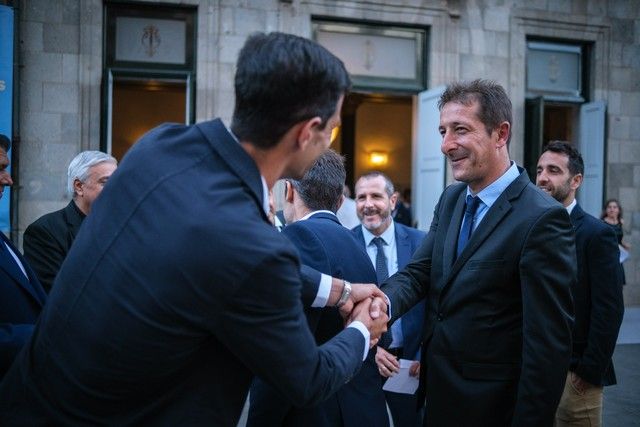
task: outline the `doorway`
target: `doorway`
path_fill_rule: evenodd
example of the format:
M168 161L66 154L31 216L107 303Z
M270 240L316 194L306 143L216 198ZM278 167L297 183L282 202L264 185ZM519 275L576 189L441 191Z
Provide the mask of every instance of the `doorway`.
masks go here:
M189 123L187 82L183 80L167 80L153 79L121 78L113 80L112 87L111 120L109 132L110 136L110 152L119 162L133 144L145 133L162 123L166 122Z
M409 95L376 94L355 92L348 95L344 103L342 114L342 125L338 136L331 147L346 157L347 185L352 189L358 177L369 171L378 170L388 175L396 188L400 192L411 187L412 175L412 141L413 97Z

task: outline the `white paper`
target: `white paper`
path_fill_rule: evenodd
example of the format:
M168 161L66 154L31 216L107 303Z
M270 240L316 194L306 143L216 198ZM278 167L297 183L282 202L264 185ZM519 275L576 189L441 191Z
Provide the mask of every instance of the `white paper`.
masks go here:
M629 257L629 253L623 246L619 245L619 249L620 253L619 262L622 263L626 261Z
M399 359L400 365L400 371L391 377L388 378L383 387L383 390L392 392L408 394L414 394L418 388L419 380L417 377L410 376L409 372L410 368L414 361L403 359Z

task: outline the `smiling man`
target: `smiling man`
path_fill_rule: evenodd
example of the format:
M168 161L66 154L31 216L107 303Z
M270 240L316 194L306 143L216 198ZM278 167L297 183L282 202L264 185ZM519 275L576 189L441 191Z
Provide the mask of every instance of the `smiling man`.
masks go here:
M372 264L376 270L377 282L380 284L407 264L426 235L423 231L404 226L392 219L392 212L399 201L392 182L384 173L373 171L360 177L355 185L356 199L356 212L362 224L356 227L352 231L359 243L365 248ZM400 367L399 358L417 361L419 357L419 350L422 342L425 313L423 304L418 304L394 323L389 333L384 336L376 351L375 359L379 374L386 379L398 372ZM391 413L395 427L414 427L421 424L421 411L418 411L417 394L411 395L385 391L385 397ZM420 363L414 362L410 370L411 375L418 376Z
M394 320L416 304L426 304L426 317L422 357L421 390L426 399L425 424L431 426L460 425L489 426L551 426L565 381L571 352L572 304L570 290L576 276L574 236L568 214L562 206L530 182L526 172L510 160L508 150L512 119L511 103L502 87L493 82L477 80L472 82L451 84L444 92L439 102L440 116L441 150L448 160L457 183L445 189L436 207L429 233L407 266L385 282L382 288L390 298Z
M564 206L570 215L576 234L578 280L572 288L576 316L572 339L572 353L570 369L557 413L555 426L598 426L602 424L603 386L617 384L612 361L612 357L624 311L621 280L619 276L619 254L617 240L611 227L584 211L576 201L576 192L583 182L584 162L578 150L566 141L552 141L545 147L537 165L537 185Z

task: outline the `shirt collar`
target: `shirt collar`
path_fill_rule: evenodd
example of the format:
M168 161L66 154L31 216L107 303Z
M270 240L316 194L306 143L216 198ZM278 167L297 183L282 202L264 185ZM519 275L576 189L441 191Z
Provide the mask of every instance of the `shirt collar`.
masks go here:
M566 209L569 215L571 215L572 211L577 204L577 200L574 198L572 202L567 206L566 205Z
M495 181L476 194L485 205L489 208L494 204L497 199L511 183L517 179L520 173L515 162L512 161L508 170ZM467 195L474 196L468 186L467 188Z
M394 242L395 236L395 227L393 219L389 226L380 236L377 236L372 233L361 224L364 239L365 243L365 246L369 246L375 237L381 237L386 244L390 246Z
M308 213L298 220L299 221L306 220L310 218L312 216L318 213L327 213L331 215L336 216L335 213L332 212L328 210L317 210Z

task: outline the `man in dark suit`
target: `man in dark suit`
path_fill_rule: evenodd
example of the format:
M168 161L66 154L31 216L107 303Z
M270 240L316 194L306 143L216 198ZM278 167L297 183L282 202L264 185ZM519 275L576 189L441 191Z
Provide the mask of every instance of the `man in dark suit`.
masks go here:
M56 276L86 215L90 212L91 206L118 165L116 159L105 153L98 151L83 151L72 160L68 168L68 191L72 199L66 207L57 211L46 214L35 221L26 228L23 242L24 256L35 271L45 290L49 292Z
M463 182L446 187L440 198L427 236L407 266L389 279L382 288L390 298L393 321L418 302L426 303L426 317L421 369L421 392L426 394L425 424L431 426L548 426L552 424L568 370L571 350L572 306L570 288L576 279L576 260L573 230L566 209L530 182L526 172L509 159L508 148L511 126L511 103L502 87L492 82L477 80L449 85L439 101L440 115L441 150L448 159L455 179Z
M339 124L339 111L350 80L342 63L318 44L306 39L281 33L251 35L239 54L235 81L236 103L230 132L219 119L190 126L166 124L151 131L132 147L95 202L55 280L54 289L33 334L0 386L0 424L4 426L101 424L118 425L236 425L254 374L260 376L296 405L316 404L332 395L358 371L372 342L385 330L386 314L371 320L371 298L376 286L353 288L341 284L338 292L329 292L329 305L353 306L355 297L364 299L351 311L352 322L338 335L318 348L308 327L302 307L299 260L293 245L268 222L268 190L279 177L300 177L329 145L331 130Z
M4 376L17 354L31 335L35 323L46 300L46 295L35 274L20 253L6 237L4 233L0 232L0 373L0 380ZM10 140L4 135L0 135L0 199L5 186L11 186L13 182L7 169L10 163L7 153L10 146Z
M556 415L555 426L596 426L602 424L603 386L616 384L612 358L624 311L621 280L618 274L619 254L617 240L614 231L602 221L584 212L575 199L575 195L583 180L584 162L579 152L570 143L563 141L552 141L545 147L537 165L537 185L562 204L568 210L575 231L577 259L578 279L572 288L572 292L575 308L575 324L573 329L571 362L564 389Z
M342 156L331 150L327 150L301 180L287 180L284 212L288 225L281 231L297 248L302 263L328 275L356 282L375 282L376 276L367 256L348 230L339 223L336 212L342 200L342 190L346 176ZM273 388L256 378L250 392L251 402L247 427L266 426L344 426L348 427L373 426L389 426L384 397L381 389L373 352L371 351L359 372L333 396L322 404L309 408L294 408ZM317 308L305 307L307 319L318 345L325 343L342 330L344 322L337 310L333 307Z
M362 224L351 231L367 252L371 262L376 269L377 283L381 283L406 265L426 235L423 231L408 227L397 222L392 217L392 211L399 201L392 182L385 174L375 171L361 176L355 184L356 204L356 212ZM400 367L398 358L416 361L411 368L411 374L417 376L419 372L419 352L422 340L425 317L424 312L424 304L418 304L396 321L378 345L375 359L380 373L385 378L397 373ZM422 424L421 412L418 411L417 396L385 391L386 398L394 423L394 427L414 427Z

